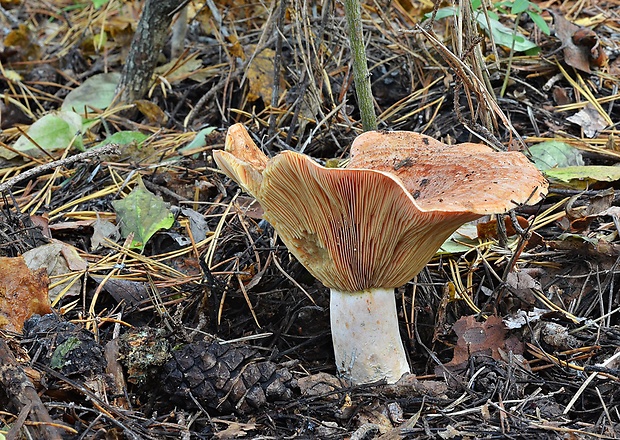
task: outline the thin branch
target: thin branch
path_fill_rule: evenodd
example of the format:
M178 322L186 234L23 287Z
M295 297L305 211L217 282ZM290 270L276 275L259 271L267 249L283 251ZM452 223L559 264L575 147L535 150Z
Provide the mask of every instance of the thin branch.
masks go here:
M91 158L103 155L116 155L120 154L119 145L111 143L104 146L92 149L67 158L54 161L32 168L16 176L1 184L0 185L0 194L8 190L16 184L22 181L27 180L37 175L61 166L65 166Z

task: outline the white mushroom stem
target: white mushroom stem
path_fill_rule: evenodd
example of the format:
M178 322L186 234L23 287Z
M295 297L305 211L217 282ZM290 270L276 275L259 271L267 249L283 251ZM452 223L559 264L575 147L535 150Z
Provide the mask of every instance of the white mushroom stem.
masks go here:
M399 332L394 289L375 288L357 292L341 292L331 288L330 307L331 330L337 368L341 375L356 384L369 383L384 379L389 383L395 383L404 374L410 371L401 337Z

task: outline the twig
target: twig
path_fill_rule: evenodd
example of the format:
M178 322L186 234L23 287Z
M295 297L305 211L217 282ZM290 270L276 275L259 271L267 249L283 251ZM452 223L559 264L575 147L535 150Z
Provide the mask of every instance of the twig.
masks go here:
M8 190L16 184L22 181L27 180L39 174L58 167L64 166L98 156L111 154L116 155L120 154L119 145L111 143L104 146L92 149L67 158L58 160L43 164L28 170L16 176L1 184L0 185L0 194Z
M583 383L571 399L562 413L566 415L571 410L573 406L593 379L598 375L598 371L590 375ZM606 367L612 365L614 361L620 357L620 352L618 352L597 366Z
M193 121L196 116L202 109L209 100L214 97L217 93L221 91L227 83L226 81L220 81L219 83L214 85L208 92L204 94L191 110L186 117L183 123L183 127L188 128ZM232 72L229 78L229 81L233 80L239 77L247 64L242 68Z
M281 63L282 57L282 49L283 39L282 30L286 9L287 2L284 0L279 1L277 21L275 28L276 38L276 48L274 60L274 80L271 99L271 112L269 118L269 124L268 137L273 138L276 132L276 125L277 113L275 110L278 105L280 93Z
M43 438L53 440L60 440L62 437L60 433L42 402L34 386L17 362L15 358L4 339L0 339L0 384L14 406L20 413L20 421L25 422L23 414L27 414L32 421L41 422L31 427L38 438Z

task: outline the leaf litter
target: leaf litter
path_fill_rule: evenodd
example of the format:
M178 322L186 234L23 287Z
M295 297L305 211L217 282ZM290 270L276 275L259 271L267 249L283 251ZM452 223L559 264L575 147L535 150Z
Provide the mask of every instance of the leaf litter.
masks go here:
M386 6L364 1L364 26L375 101L381 129L415 130L451 143L471 141L487 127L502 148L525 148L553 181L549 197L539 207L517 209L515 215L490 219L454 235L428 267L398 293L403 331L415 374L396 386L349 386L334 375L326 291L290 255L261 217L260 208L215 170L210 152L223 147L223 129L235 122L244 122L269 155L288 149L302 150L320 160L346 157L348 147L360 129L340 3L320 2L312 8L290 1L280 28L269 6L225 1L189 4L186 51L173 60L165 50L150 91L131 113L110 94L136 28L141 3L108 1L76 6L68 1L5 3L1 79L3 87L0 178L4 184L0 212L0 269L26 278L31 270L13 266L24 253L42 256L47 243L63 243L78 265L56 250L44 258L48 264L65 259L68 265L40 286L0 305L13 324L1 333L19 361L2 348L3 377L33 367L29 381L41 394L43 403L31 401L59 426L24 425L19 402L6 396L0 429L55 430L56 435L91 437L97 432L131 438L255 438L260 437L353 438L508 437L531 438L614 438L618 431L618 266L620 259L617 180L618 90L616 34L618 3L608 2L605 9L580 1L551 6L556 35L545 36L530 16L498 13L497 47L493 49L493 26L477 36L455 26L454 14L433 23L425 32L413 32L433 5L398 0ZM22 335L23 314L30 316L56 285L64 292L53 297L55 314L29 320ZM83 149L89 151L110 142L120 144L120 155L89 156L77 162L61 162ZM116 210L134 191L142 192L140 199ZM539 56L509 50L526 47L539 47ZM59 117L59 109L75 111L76 117ZM479 72L483 82L474 82L468 72ZM36 169L59 158L59 166ZM551 24L549 11L538 16Z

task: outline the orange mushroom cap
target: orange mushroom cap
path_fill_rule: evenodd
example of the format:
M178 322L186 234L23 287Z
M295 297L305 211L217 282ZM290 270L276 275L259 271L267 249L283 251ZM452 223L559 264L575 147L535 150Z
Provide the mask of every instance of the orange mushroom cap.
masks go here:
M357 137L351 147L351 158L348 168L359 168L385 171L399 178L422 210L436 210L448 212L467 212L486 215L506 212L521 204L536 204L547 193L548 182L534 165L521 152L498 152L485 145L470 143L448 145L422 134L407 131L385 132L369 131Z
M340 291L355 292L378 287L385 288L398 287L406 283L421 270L445 240L462 224L492 212L503 212L517 204L538 201L546 189L546 181L521 153L497 153L482 145L471 144L449 147L431 138L408 132L368 132L353 143L351 164L345 169L324 168L302 153L284 152L268 160L247 136L238 136L239 130L244 128L238 124L231 127L230 144L227 137L227 152L215 151L214 158L223 171L256 197L264 210L266 219L272 224L288 248L309 271L326 286ZM407 140L419 140L417 145L406 145ZM499 163L495 170L483 169Z
M245 128L242 124L235 124L228 129L225 141L225 151L214 151L214 158L219 168L228 176L236 182L247 192L256 197L256 193L260 186L262 178L262 174L268 162L268 158L256 145Z

